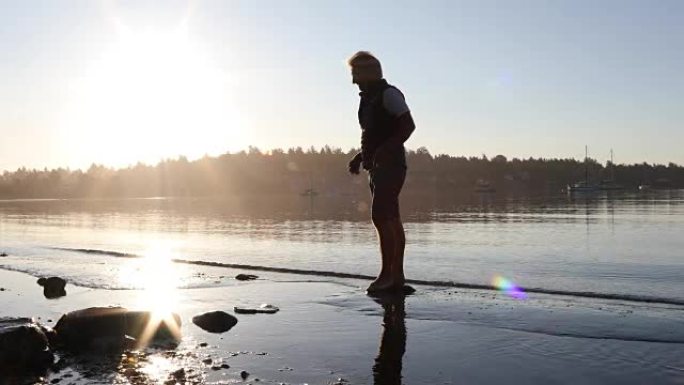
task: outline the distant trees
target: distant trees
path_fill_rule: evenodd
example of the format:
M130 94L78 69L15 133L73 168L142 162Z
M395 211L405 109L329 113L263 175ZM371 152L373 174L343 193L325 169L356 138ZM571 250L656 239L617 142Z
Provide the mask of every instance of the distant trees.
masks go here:
M64 198L186 196L254 195L300 194L310 187L327 196L350 196L367 195L366 178L349 176L346 164L357 150L344 151L326 146L318 150L312 147L307 150L301 148L275 149L264 152L254 146L237 153L228 153L215 157L208 156L191 161L184 157L164 160L153 166L140 163L127 168L115 169L93 164L85 171L60 168L52 170L31 170L23 168L0 175L0 198ZM445 154L433 155L425 147L408 152L409 171L403 195L407 197L439 199L461 193L470 193L477 180L486 180L500 191L523 194L541 192L558 192L568 184L585 178L585 162L572 159L508 159L503 155L475 157L450 156ZM587 163L589 178L593 181L612 179L629 188L636 188L640 183L684 189L684 167L671 163L667 165L648 164L618 165L609 164L605 167L590 158Z

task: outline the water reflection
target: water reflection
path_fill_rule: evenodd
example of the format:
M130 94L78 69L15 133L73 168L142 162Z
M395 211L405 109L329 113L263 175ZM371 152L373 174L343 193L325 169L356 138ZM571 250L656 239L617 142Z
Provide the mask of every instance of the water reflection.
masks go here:
M169 242L157 241L152 241L147 251L143 254L143 258L131 261L121 271L120 280L123 285L142 289L139 293L136 308L151 312L149 319L139 339L139 348L147 347L160 328L169 330L175 339L179 339L180 335L178 324L174 318L173 312L176 308L179 294L177 290L181 275L182 266L173 262L175 254Z
M374 298L374 301L381 305L383 309L383 330L380 342L379 351L372 368L374 381L374 385L398 385L402 384L402 361L406 346L406 341L407 333L405 323L405 296L398 294Z

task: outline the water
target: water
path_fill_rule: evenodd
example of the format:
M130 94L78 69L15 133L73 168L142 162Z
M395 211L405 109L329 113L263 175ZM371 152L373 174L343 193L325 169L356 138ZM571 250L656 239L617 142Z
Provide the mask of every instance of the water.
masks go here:
M378 271L379 258L375 233L368 219L365 202L346 202L343 197L317 199L312 208L308 200L298 197L234 199L159 199L0 201L0 250L9 253L8 257L0 258L0 267L42 275L60 275L85 286L121 289L136 287L135 280L124 279L131 271L132 260L105 254L88 254L55 248L104 250L142 255L159 254L191 261L204 261L372 275ZM504 276L522 287L569 292L582 292L684 301L684 191L671 191L633 192L571 197L564 195L528 198L479 195L433 207L406 207L403 213L407 235L406 269L410 279L489 285L496 275ZM188 269L177 281L182 288L207 285Z

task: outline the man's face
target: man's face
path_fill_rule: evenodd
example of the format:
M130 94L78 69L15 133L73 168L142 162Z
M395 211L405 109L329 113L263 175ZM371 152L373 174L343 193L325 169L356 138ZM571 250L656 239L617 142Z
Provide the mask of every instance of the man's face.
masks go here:
M375 73L367 67L359 66L352 66L351 69L352 79L352 83L359 85L365 84L379 79Z

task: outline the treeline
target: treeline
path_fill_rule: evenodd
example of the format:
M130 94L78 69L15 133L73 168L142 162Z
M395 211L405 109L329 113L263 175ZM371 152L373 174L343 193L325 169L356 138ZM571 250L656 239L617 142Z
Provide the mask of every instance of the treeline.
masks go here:
M278 149L265 152L253 147L245 151L190 161L184 157L162 161L156 165L138 164L129 168L115 169L93 164L87 171L60 168L51 170L30 170L21 168L13 172L4 172L0 177L0 199L27 198L72 198L167 197L239 195L305 194L311 188L319 195L336 196L350 196L367 195L367 179L362 176L350 176L347 171L347 163L356 150L344 151L326 146L320 149L293 148L286 151ZM672 163L668 165L642 164L603 165L591 159L587 162L570 159L508 159L501 154L494 157L462 157L446 155L433 155L425 148L407 151L409 170L403 196L450 196L454 194L471 193L475 187L487 183L498 192L524 193L543 192L559 192L568 184L583 180L587 169L590 181L613 180L627 188L636 188L641 184L684 189L684 167Z

